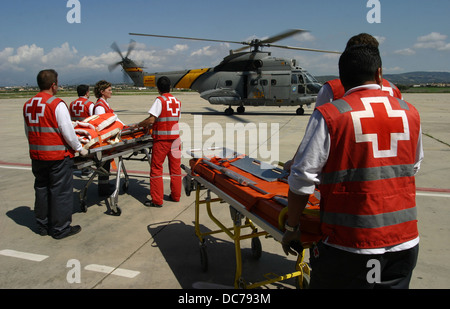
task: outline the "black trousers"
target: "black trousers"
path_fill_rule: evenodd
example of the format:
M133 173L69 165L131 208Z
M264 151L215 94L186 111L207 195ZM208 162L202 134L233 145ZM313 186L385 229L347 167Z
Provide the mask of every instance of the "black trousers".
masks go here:
M419 246L417 245L410 249L397 252L390 252L382 254L357 254L338 249L319 242L316 247L312 248L310 253L311 273L311 277L310 288L347 289L408 289L413 270L417 262Z
M73 206L73 160L67 156L64 160L56 161L50 161L32 160L32 171L35 177L34 190L35 188L35 202L34 211L39 229L47 229L48 233L54 236L61 235L69 231L72 220Z

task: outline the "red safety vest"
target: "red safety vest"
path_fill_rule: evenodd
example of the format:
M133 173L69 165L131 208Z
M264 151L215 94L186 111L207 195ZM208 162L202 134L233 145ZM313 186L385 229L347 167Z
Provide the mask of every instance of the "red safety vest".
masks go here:
M94 111L99 106L103 107L105 109L105 113L114 113L114 111L107 103L103 98L99 98L95 104L94 109Z
M335 100L339 99L343 97L345 93L345 91L340 79L335 79L327 82L326 83L331 87L333 94L333 100ZM397 98L402 99L402 95L399 89L393 84L384 78L382 81L382 90L386 92L390 95Z
M152 132L152 136L154 140L174 140L179 138L179 127L178 123L181 111L181 102L172 95L169 92L158 97L161 101L162 109L160 116L158 117L153 125Z
M416 108L404 101L387 95L383 91L366 89L353 92L343 98L318 107L327 124L331 140L329 158L322 171L320 188L321 196L321 227L324 238L327 238L329 243L354 248L376 248L392 246L414 239L418 236L415 201L415 189L414 166L420 129L420 118Z
M76 100L70 103L69 111L71 116L72 121L81 121L91 116L89 113L90 107L94 103L88 100L88 98L82 97L81 97Z
M55 114L56 108L60 102L64 102L60 99L45 93L41 92L24 104L23 111L29 145L30 159L49 161L58 160L62 160L67 156L74 157L74 152L66 143L59 129Z

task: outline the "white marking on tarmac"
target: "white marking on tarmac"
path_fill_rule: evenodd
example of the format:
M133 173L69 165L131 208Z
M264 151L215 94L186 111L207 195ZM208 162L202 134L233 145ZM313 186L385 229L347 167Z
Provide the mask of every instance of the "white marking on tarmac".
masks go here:
M8 166L0 165L0 168L8 169L23 170L32 170L32 168L30 167L24 167Z
M109 266L94 264L89 264L83 269L87 270L110 274L111 274L128 278L133 278L140 274L140 272L125 269L109 267Z
M0 250L0 254L6 256L24 259L32 261L35 261L40 262L48 258L48 256L30 253L17 251L13 250L6 249L4 250Z
M430 193L416 192L416 195L423 196L437 197L441 197L450 198L450 194L444 194L434 193Z

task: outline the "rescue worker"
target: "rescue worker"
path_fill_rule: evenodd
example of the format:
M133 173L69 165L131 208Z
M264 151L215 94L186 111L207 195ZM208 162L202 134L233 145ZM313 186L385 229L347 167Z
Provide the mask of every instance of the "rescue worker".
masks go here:
M315 107L317 107L324 104L340 98L344 96L345 91L343 86L339 78L325 82L319 92L316 101ZM365 33L361 33L356 35L349 39L347 43L346 48L357 45L370 45L378 48L379 44L376 38L369 34ZM402 95L399 89L392 83L385 79L383 79L382 84L382 90L387 92L390 95L398 98L403 99Z
M162 207L164 197L163 174L163 164L166 158L168 158L168 162L170 174L170 187L171 193L168 199L175 202L180 201L182 180L181 177L181 143L178 123L181 113L181 102L170 93L171 83L169 77L163 76L157 80L157 86L160 96L157 97L149 111L149 117L139 123L137 127L152 128L152 136L154 141L152 151L150 179L150 195L152 200L145 200L144 205L150 207Z
M110 106L107 100L112 97L112 84L104 80L102 80L96 83L94 90L95 97L98 99L94 107L94 115L100 115L106 113L114 113L114 110ZM110 196L115 190L115 185L109 183L109 176L111 165L111 160L106 162L103 166L103 169L109 174L100 174L98 178L98 192L99 196Z
M93 115L94 113L94 103L91 101L89 101L90 93L89 86L84 84L77 87L77 93L79 98L70 103L69 109L72 121L81 121Z
M40 89L39 93L24 104L23 109L23 114L25 125L25 131L28 140L30 157L32 161L32 171L35 178L34 188L35 192L35 203L34 210L38 227L38 233L43 236L50 235L56 239L61 239L75 234L81 231L80 225L71 226L73 207L73 176L72 171L74 152L79 151L84 157L87 153L78 140L71 122L69 111L65 102L55 96L58 90L58 73L53 70L42 70L37 77L37 82Z
M382 78L381 60L378 49L372 46L360 45L347 48L339 59L339 73L346 92L344 98L319 106L312 114L303 139L294 158L289 178L288 217L282 242L283 252L295 254L292 249L298 245L299 233L299 217L317 184L321 192L320 210L322 240L310 251L310 261L312 269L310 288L408 288L413 270L417 262L419 237L417 225L415 195L415 177L423 158L420 117L415 107L407 102L388 95L381 90Z

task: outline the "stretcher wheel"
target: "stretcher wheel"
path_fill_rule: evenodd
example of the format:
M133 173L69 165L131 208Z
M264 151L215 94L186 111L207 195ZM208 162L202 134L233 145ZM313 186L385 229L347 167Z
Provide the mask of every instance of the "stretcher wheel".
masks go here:
M199 248L200 250L200 256L201 268L203 272L207 272L208 268L208 259L206 250L206 246L203 241L203 243L201 243Z
M255 237L251 239L251 246L252 256L255 260L259 260L262 254L262 245L260 240L259 237Z

